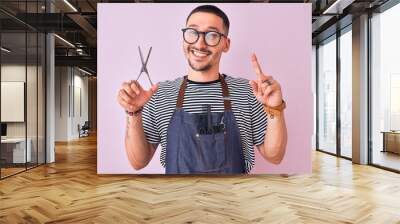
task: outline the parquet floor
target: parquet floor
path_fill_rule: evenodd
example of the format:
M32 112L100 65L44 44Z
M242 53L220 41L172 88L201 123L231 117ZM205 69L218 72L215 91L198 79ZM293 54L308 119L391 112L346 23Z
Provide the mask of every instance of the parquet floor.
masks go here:
M374 223L400 223L400 175L368 166L353 165L350 161L336 158L319 152L313 153L313 174L287 177L264 175L253 176L205 177L189 176L185 177L140 175L115 175L97 176L96 171L96 137L91 137L66 144L56 144L56 163L36 168L15 176L0 181L0 223Z
M20 167L16 168L3 168L5 167L1 168L1 177L6 177L14 174L25 170L25 167L21 168L23 167L19 168Z

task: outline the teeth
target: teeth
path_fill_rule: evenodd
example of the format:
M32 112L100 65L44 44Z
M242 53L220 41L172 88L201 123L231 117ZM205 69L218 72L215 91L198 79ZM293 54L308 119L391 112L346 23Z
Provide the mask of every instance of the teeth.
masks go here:
M209 54L206 53L194 50L192 50L192 52L195 56L200 57L205 57Z

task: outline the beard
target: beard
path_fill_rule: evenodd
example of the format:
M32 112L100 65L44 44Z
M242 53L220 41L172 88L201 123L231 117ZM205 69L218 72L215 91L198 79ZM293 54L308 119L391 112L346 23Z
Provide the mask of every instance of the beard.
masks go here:
M199 71L201 72L208 71L212 66L211 60L206 64L201 65L197 65L193 63L192 62L188 56L188 63L191 68L195 71ZM191 50L193 49L207 53L210 55L213 53L206 49L199 49L191 47L188 47L187 50L188 55L190 55L192 54Z
M190 60L188 60L189 66L195 71L199 71L204 72L202 71L207 71L212 67L211 63L205 64L207 65L200 66L196 66L192 64Z

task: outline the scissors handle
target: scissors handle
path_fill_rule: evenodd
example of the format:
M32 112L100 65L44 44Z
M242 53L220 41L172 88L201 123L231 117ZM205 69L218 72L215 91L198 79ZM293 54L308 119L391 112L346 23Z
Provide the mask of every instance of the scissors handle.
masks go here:
M146 74L149 80L151 85L153 86L153 83L148 73L146 71Z
M137 75L136 82L140 77L142 73L145 73L146 74L149 80L151 85L153 85L153 83L148 73L147 72L143 72L141 71L138 76Z

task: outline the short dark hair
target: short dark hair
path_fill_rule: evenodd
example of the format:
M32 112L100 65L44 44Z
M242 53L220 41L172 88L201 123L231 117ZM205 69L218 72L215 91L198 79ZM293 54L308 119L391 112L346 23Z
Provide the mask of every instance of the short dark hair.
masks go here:
M226 14L220 9L217 7L213 5L201 5L192 10L188 16L186 20L186 24L187 23L192 14L199 12L204 12L213 14L219 17L223 20L224 29L226 30L226 35L228 34L229 30L230 23L228 18Z

